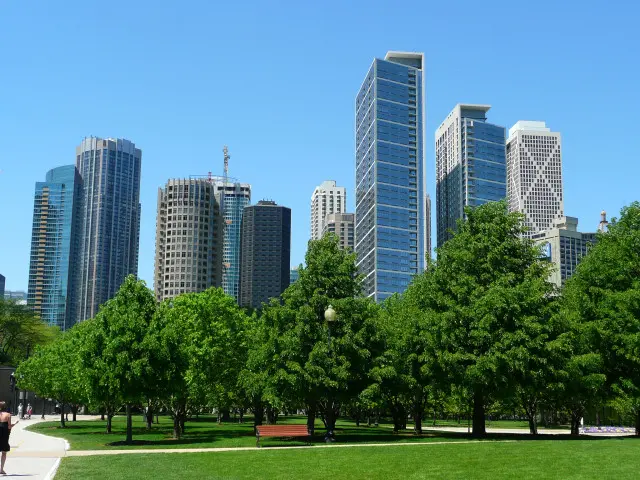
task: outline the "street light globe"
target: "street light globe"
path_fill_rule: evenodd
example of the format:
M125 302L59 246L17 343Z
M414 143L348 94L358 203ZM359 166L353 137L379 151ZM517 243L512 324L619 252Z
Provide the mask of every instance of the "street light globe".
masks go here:
M336 312L330 304L325 311L325 320L330 323L335 321L336 319Z

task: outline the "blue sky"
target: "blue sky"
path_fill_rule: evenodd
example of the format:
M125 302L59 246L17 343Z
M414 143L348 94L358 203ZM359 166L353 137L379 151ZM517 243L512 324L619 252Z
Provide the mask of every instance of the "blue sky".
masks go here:
M27 289L34 186L50 168L74 162L75 147L85 135L126 137L143 150L141 241L139 275L152 286L157 188L169 178L222 171L222 145L227 144L231 152L230 175L253 185L253 202L267 197L292 209L292 264L302 262L309 233L309 199L315 186L327 178L347 187L349 209L354 210L354 97L374 57L383 57L388 50L424 51L427 58L426 170L428 190L435 198L433 132L457 102L492 104L489 121L509 127L518 120L545 120L550 128L563 134L565 214L579 217L582 230L594 231L602 208L616 215L622 206L640 198L637 117L640 107L638 88L640 42L634 31L640 8L636 2L563 2L465 1L445 2L401 1L246 2L113 0L106 2L32 0L28 2L0 0L0 204L3 212L0 233L0 272L7 277L7 289Z

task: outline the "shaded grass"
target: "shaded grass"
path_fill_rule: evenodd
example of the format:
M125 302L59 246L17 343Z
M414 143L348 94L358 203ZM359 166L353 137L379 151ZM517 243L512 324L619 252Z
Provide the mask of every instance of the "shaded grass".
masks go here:
M204 416L186 422L186 434L179 440L172 439L173 429L172 420L168 417L159 417L159 424L154 424L152 430L147 430L144 422L140 416L133 416L133 445L124 444L126 428L126 417L114 417L112 425L112 434L105 434L106 421L86 421L68 422L66 428L61 428L57 422L44 422L28 426L29 430L52 436L66 439L74 450L178 448L253 447L257 444L251 419L246 423L224 423L219 425L214 417ZM335 431L339 443L371 443L420 442L442 440L444 432L427 432L421 436L414 436L410 430L395 434L385 424L378 427L355 427L354 423L349 421L339 421ZM306 444L306 438L286 439L269 438L260 440L262 446L294 446ZM279 419L278 424L293 423L304 424L307 418L300 416L293 416ZM319 420L316 424L316 434L312 439L312 443L323 443L324 428ZM465 435L458 434L448 437L452 440L466 439Z
M56 480L82 479L90 480L131 479L154 479L160 476L165 480L178 479L285 479L292 478L345 480L364 479L422 479L426 478L449 479L467 478L492 480L517 478L522 479L580 479L599 478L636 479L637 473L639 440L634 438L601 440L596 442L580 440L572 441L550 440L504 443L492 442L348 448L314 448L310 449L242 451L237 452L128 455L81 457L68 457L63 459Z

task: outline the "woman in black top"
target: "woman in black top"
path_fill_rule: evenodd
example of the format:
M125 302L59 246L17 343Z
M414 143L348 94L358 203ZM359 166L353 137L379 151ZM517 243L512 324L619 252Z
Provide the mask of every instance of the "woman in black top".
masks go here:
M6 453L10 451L9 440L9 435L11 430L14 425L11 424L11 414L6 411L6 403L0 400L0 447L1 457L0 474L5 475L4 467L6 459Z

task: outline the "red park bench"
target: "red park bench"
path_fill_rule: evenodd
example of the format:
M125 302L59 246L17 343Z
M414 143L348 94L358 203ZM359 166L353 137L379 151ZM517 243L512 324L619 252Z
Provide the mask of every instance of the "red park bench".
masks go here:
M293 425L262 425L256 426L256 436L257 440L256 445L260 448L260 437L278 437L282 438L287 437L308 437L308 443L310 443L310 436L306 424L295 424Z

